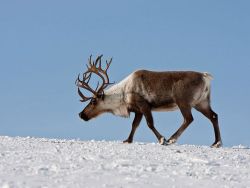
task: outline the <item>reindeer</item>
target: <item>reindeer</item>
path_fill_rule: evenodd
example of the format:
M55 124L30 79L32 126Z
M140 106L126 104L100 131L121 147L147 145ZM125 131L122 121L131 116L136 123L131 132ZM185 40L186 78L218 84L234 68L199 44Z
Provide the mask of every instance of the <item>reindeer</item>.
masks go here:
M212 109L210 105L210 82L212 77L209 73L205 73L190 71L173 71L157 72L145 70L139 70L132 73L120 82L106 89L111 84L107 72L112 61L112 57L109 62L106 59L106 68L104 69L101 62L102 55L99 55L94 62L89 57L89 63L87 66L87 71L83 74L83 78L81 81L79 74L75 84L78 86L78 93L82 99L79 101L86 102L90 100L89 104L79 114L80 118L87 121L100 115L107 112L124 117L129 117L131 112L135 113L131 131L124 143L132 143L135 132L141 121L144 115L148 126L153 132L161 145L167 145L175 143L184 130L190 125L193 120L191 109L194 108L210 120L213 126L215 137L215 141L211 147L220 147L222 144L218 121L218 116ZM184 119L184 121L178 130L167 140L158 132L154 125L152 111L171 111L179 109ZM102 81L101 87L98 82L96 89L92 89L89 84L90 79L92 74L99 76ZM81 92L79 88L82 88L92 93L94 96L87 97Z

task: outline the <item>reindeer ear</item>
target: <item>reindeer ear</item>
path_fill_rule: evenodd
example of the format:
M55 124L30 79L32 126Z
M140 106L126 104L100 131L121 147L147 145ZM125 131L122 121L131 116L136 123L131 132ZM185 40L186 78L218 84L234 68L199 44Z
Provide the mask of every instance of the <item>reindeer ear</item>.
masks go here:
M104 92L101 97L102 99L103 101L105 97Z

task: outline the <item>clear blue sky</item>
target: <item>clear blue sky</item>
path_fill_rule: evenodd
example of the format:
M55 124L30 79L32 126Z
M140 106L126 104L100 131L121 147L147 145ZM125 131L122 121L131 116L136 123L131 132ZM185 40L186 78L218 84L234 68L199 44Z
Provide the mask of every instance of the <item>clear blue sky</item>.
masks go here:
M74 82L78 73L84 71L89 55L104 54L104 58L114 57L110 71L110 80L118 82L136 69L165 70L193 70L210 72L214 77L212 84L212 106L219 116L222 138L225 146L240 145L250 145L250 125L249 121L250 109L250 80L249 76L250 66L250 4L248 0L236 1L227 0L217 1L145 1L141 0L119 1L72 1L56 0L30 1L26 0L20 1L15 0L7 1L1 0L0 5L0 128L0 135L15 136L28 136L58 138L68 138L86 140L92 139L99 140L123 140L129 135L133 118L127 119L108 114L86 123L78 119L78 114L84 106L80 101ZM199 113L193 110L195 120L179 139L178 143L185 144L210 145L214 140L214 134L210 122ZM175 132L182 122L180 111L154 114L155 124L159 131L167 138ZM144 119L135 136L135 141L156 142L156 138L148 128Z

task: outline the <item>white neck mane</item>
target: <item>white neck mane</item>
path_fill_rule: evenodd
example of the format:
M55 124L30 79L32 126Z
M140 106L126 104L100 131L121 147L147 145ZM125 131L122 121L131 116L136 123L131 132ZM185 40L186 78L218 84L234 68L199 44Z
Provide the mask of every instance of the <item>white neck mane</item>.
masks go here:
M128 79L125 79L123 80L117 84L114 85L108 89L104 92L105 95L103 107L106 109L110 110L113 114L124 117L129 117L129 114L127 106L124 100L124 89L126 85L127 82L125 81Z

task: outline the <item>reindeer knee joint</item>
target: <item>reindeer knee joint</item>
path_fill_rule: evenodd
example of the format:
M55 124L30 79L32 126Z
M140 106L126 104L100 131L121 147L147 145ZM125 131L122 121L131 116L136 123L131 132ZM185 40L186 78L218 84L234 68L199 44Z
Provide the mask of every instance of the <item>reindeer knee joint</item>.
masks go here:
M212 116L213 119L218 119L218 116L215 112Z
M194 120L192 116L190 117L185 119L185 123L189 124L193 122L193 120Z
M150 124L148 124L148 126L150 129L154 129L154 125Z

